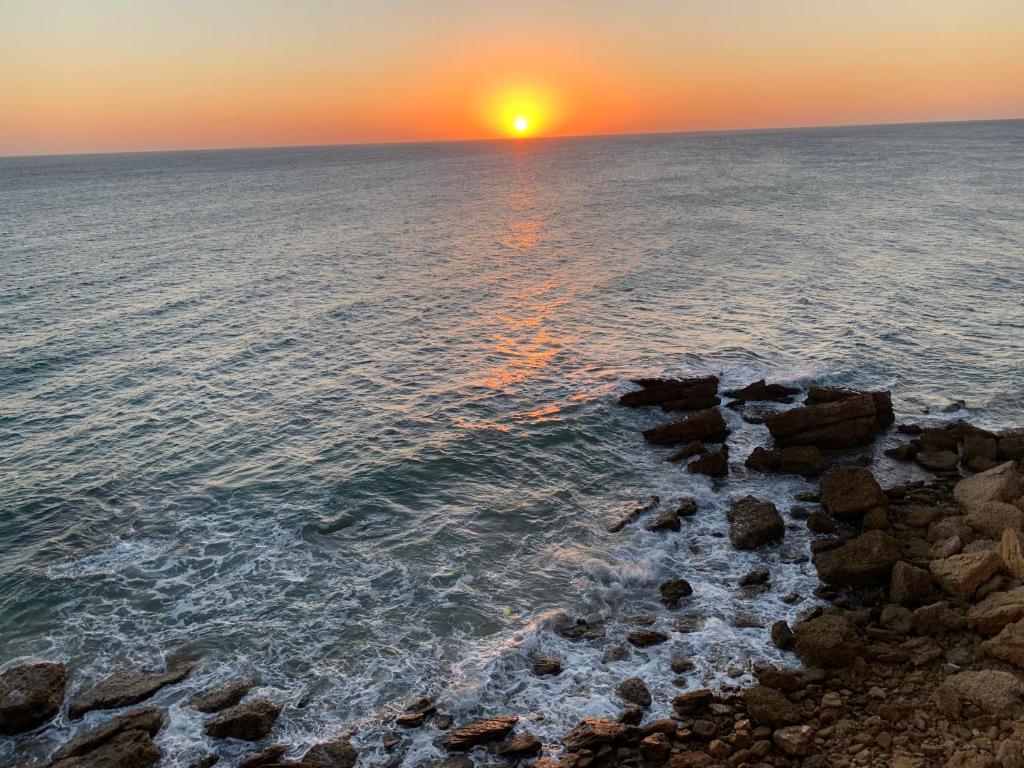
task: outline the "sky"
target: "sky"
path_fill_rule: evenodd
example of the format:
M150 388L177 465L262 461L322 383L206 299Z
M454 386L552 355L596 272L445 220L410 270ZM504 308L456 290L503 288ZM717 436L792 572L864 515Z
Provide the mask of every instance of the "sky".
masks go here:
M493 138L511 135L518 116L531 136L632 133L1024 117L1024 0L549 0L365 0L0 0L0 155Z

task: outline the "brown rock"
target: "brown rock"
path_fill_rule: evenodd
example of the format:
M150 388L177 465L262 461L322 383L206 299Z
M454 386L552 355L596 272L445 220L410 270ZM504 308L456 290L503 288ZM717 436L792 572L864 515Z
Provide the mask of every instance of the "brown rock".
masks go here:
M258 698L227 708L204 723L204 732L208 736L221 739L232 738L250 741L256 741L267 735L280 714L280 707L263 698Z
M69 673L65 665L51 661L36 661L13 666L0 674L0 735L12 735L29 730L49 720L59 710L66 689Z
M965 464L976 458L983 458L995 462L999 457L998 442L995 438L978 435L968 435L964 437L962 455Z
M997 633L1008 624L1017 622L1024 618L1024 587L1018 587L1008 591L991 594L979 603L971 608L967 617L969 624L973 630L983 635L992 635Z
M777 729L772 736L776 744L786 754L796 757L804 757L814 753L814 730L806 724Z
M942 560L933 560L930 564L930 571L935 582L950 595L964 599L972 597L979 587L995 575L1001 566L1002 560L996 552L987 551L956 555Z
M969 527L985 536L996 539L1000 539L1006 529L1021 530L1024 525L1024 511L1012 504L996 501L992 501L973 507L966 516L966 522Z
M660 503L660 498L656 495L650 497L647 501L623 514L619 515L615 522L611 523L607 527L608 532L612 533L616 533L620 531L627 525L631 523L643 515L655 509Z
M734 547L741 550L750 550L784 537L784 524L774 504L760 500L752 496L747 496L732 505L729 512L730 538Z
M814 446L790 446L782 449L780 471L785 474L796 474L809 477L820 473L828 467L828 463L820 449Z
M251 678L243 677L229 680L187 700L183 705L204 713L213 713L235 705L253 688L254 682Z
M703 443L697 440L688 443L681 448L674 452L668 457L667 461L672 462L677 462L682 461L693 456L706 453L706 449Z
M745 466L756 471L767 472L778 472L781 468L781 455L762 447L755 447L754 449L745 461Z
M641 740L639 748L642 759L647 763L661 763L668 759L671 753L671 744L667 736L663 733L654 733Z
M668 636L661 632L655 630L645 629L641 629L630 633L627 638L630 643L637 647L646 647L662 643L668 640Z
M815 554L814 561L820 578L823 582L836 586L849 586L864 587L884 583L889 577L891 571L900 558L899 544L894 538L878 530L873 530L862 534L851 541L837 548Z
M645 708L650 706L652 702L652 698L649 690L643 680L638 677L632 677L621 682L617 689L617 694L622 698L629 702L633 703Z
M78 695L69 705L69 714L70 718L77 718L92 710L118 708L138 703L148 698L165 686L179 682L189 675L194 667L193 662L181 662L160 673L118 674L106 679L87 691Z
M985 654L1001 660L1020 668L1024 668L1024 620L1004 626L996 636L982 642L981 649Z
M783 650L791 650L795 645L796 639L793 632L785 620L778 620L772 624L770 633L772 644Z
M993 670L959 672L948 677L936 688L935 699L941 713L952 719L960 719L964 704L971 704L984 712L995 715L1008 716L1016 709L1024 696L1024 685L1012 673Z
M912 613L911 624L914 630L922 635L932 636L944 634L950 632L958 632L966 628L967 624L966 618L951 610L948 603L943 600L917 609Z
M510 733L517 723L519 718L515 716L500 716L477 720L447 732L442 739L443 746L451 751L466 751L478 745L502 740Z
M959 461L957 454L952 451L918 451L914 457L915 462L924 469L935 472L947 472L955 470Z
M765 379L761 379L740 389L724 392L726 396L742 401L771 401L787 403L791 401L791 395L799 394L800 388L786 386L775 383L766 385Z
M932 585L930 572L900 560L892 567L889 592L891 601L907 606L917 605L927 600L932 595Z
M286 751L286 747L279 745L271 745L259 751L247 755L238 762L236 768L258 768L272 764L280 763L282 758Z
M523 732L506 741L498 747L497 752L500 756L511 758L517 758L539 754L542 748L542 742L537 736L529 732Z
M999 459L1003 461L1024 461L1024 436L1005 436L998 439L998 451Z
M708 376L677 379L654 378L650 379L637 379L632 381L641 386L641 390L624 394L619 399L620 405L632 407L658 405L673 401L710 398L717 394L718 386L718 377Z
M679 532L681 529L681 521L679 516L675 510L664 510L657 515L652 521L647 524L646 529L651 532L666 531Z
M997 551L1001 558L1003 564L1003 568L1009 575L1018 580L1024 581L1024 534L1017 530L1008 529L1004 531Z
M656 445L673 445L697 440L707 443L722 442L729 433L721 413L717 408L707 410L694 413L687 417L644 431L643 436L649 442Z
M1012 462L1007 462L994 468L959 481L954 489L954 498L960 505L969 510L979 507L991 501L1012 502L1021 495L1021 485Z
M563 745L570 751L578 751L584 749L590 749L622 740L628 735L635 726L628 726L606 718L584 718L580 726L572 730L563 737Z
M696 460L687 465L687 471L692 474L701 474L712 477L725 477L729 473L728 453L724 448L718 451L705 453Z
M822 616L797 624L794 631L796 638L795 650L798 656L807 664L824 668L833 668L851 665L859 654L861 649L861 641L852 623L842 615L827 614Z
M675 578L666 581L660 585L659 590L662 602L668 605L675 605L683 598L691 596L694 592L689 582L681 578Z
M692 716L704 713L711 705L714 701L714 697L712 693L709 689L704 688L683 693L676 696L673 703L675 709L680 715L687 716Z
M533 665L533 672L536 676L541 677L550 675L555 676L561 674L563 668L561 662L558 658L549 656L536 659Z
M862 467L838 467L821 480L821 503L834 518L851 519L861 516L876 507L888 508L888 499L870 471Z
M886 393L876 393L877 397L870 394L862 394L827 402L822 402L766 416L765 423L776 442L779 446L798 445L812 445L822 448L849 448L867 444L873 439L876 432L892 421L891 401ZM809 393L808 402L812 399Z
M317 768L352 768L356 763L359 753L347 738L337 738L333 740L316 744L307 751L302 759L302 765Z
M119 734L131 731L142 731L153 737L163 725L163 715L157 707L144 707L121 715L65 743L53 755L51 759L55 762L85 755L96 750Z
M160 760L161 754L148 733L140 730L130 730L117 734L88 753L64 759L54 762L52 768L148 768L154 765Z
M748 689L744 694L744 700L748 716L755 724L768 726L772 728L799 723L802 718L800 708L779 691L759 684Z

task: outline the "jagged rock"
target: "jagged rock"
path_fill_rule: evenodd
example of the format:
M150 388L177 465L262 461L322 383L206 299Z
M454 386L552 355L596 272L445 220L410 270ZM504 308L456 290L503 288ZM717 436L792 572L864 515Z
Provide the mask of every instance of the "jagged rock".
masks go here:
M181 662L160 673L118 674L106 679L87 691L78 695L69 705L69 717L74 718L80 717L89 711L123 707L138 703L148 698L165 686L179 682L189 675L195 665L191 662Z
M766 569L758 569L760 570L751 571L743 575L740 580L740 586L750 586L767 584L770 579L770 572Z
M679 532L681 529L681 521L679 516L675 510L664 510L657 515L652 521L647 524L646 529L651 532L668 531Z
M907 606L917 605L925 601L933 593L930 572L900 560L892 567L889 592L891 601Z
M972 459L981 458L994 462L999 458L998 442L996 438L977 435L966 435L963 440L962 457L964 463L968 464Z
M924 469L934 472L948 472L956 469L959 459L955 451L918 451L914 457L915 462Z
M993 670L963 671L949 676L936 688L935 697L940 713L951 719L960 719L964 704L972 704L985 713L1007 717L1016 709L1024 696L1024 684L1009 672Z
M812 401L810 392L807 399L814 404L766 416L765 423L776 442L779 446L798 445L812 445L822 448L850 448L870 443L877 431L892 422L891 400L888 393L858 394L826 402Z
M628 634L627 638L630 643L637 647L646 647L662 643L668 640L668 636L661 632L655 630L645 629L639 629Z
M667 461L672 462L679 462L696 455L700 455L706 453L706 449L703 443L697 440L693 440L674 452L668 457Z
M691 498L686 498L681 501L675 511L679 517L688 517L692 516L696 513L698 508L695 500Z
M1004 626L1024 619L1024 587L1018 587L1008 591L991 594L969 610L967 618L972 629L982 635L992 635L998 633Z
M55 762L84 755L95 750L119 734L131 731L142 731L153 737L163 725L163 715L157 707L144 707L121 715L65 743L50 758Z
M59 709L65 693L69 675L68 668L63 664L51 661L36 661L16 665L0 674L0 735L12 735L32 729L50 719Z
M784 537L784 523L774 504L760 500L752 496L747 496L732 505L729 512L730 538L734 547L741 550L750 550Z
M558 616L555 621L553 627L555 633L561 637L574 641L585 639L598 639L605 636L605 629L601 621L589 622L582 618L577 618L574 622L564 616Z
M203 713L214 713L236 704L254 687L254 680L247 677L242 677L229 680L214 687L187 700L184 705Z
M657 495L653 495L647 501L623 514L614 522L607 526L608 533L616 533L620 531L627 525L631 523L643 515L655 509L660 503L660 499Z
M991 501L984 504L973 507L966 516L966 524L976 531L991 538L1000 539L1006 529L1021 530L1024 525L1024 511L1013 504L995 501Z
M871 530L835 549L817 553L813 560L822 581L833 586L869 586L886 582L893 567L900 559L900 550L898 542L892 537L878 530Z
M964 599L972 597L979 587L997 573L1003 561L995 552L985 551L957 555L941 560L933 560L929 566L934 581L948 594Z
M1006 436L998 438L998 456L1001 461L1024 461L1024 436L1016 435L1011 436Z
M640 385L643 389L622 395L619 400L620 405L632 407L658 405L673 401L706 399L714 397L718 390L718 378L713 376L680 379L660 378L634 379L633 383Z
M851 519L861 516L877 507L887 508L889 504L888 499L871 472L867 468L847 466L836 468L821 480L821 504L834 517L842 519Z
M942 428L927 428L922 430L919 437L919 443L923 452L956 452L957 448L957 439L949 430Z
M149 733L141 730L128 730L117 734L87 753L55 761L51 768L148 768L154 765L160 760L161 754L159 749L154 743Z
M1020 668L1024 668L1024 620L1005 625L996 636L982 642L981 649L985 654L1001 660Z
M661 763L668 759L671 753L671 743L667 735L659 732L645 737L640 742L639 749L641 757L645 763L650 764Z
M283 745L271 745L261 750L249 754L244 757L237 763L236 768L261 768L270 764L278 764L283 762L281 759L287 750Z
M785 620L778 620L772 624L770 632L771 642L777 647L783 650L791 650L795 645L796 640L795 635Z
M676 711L683 716L693 716L701 714L707 710L714 701L714 696L710 690L706 688L702 688L677 695L674 700L673 705Z
M931 636L940 635L950 632L958 632L966 628L967 624L966 618L951 610L948 603L944 601L940 601L917 609L911 614L911 623L913 630L922 635Z
M825 534L829 534L835 531L836 524L832 517L827 513L823 511L818 511L810 514L807 518L807 529L814 533Z
M352 768L356 763L359 753L347 738L338 738L333 740L316 744L307 751L302 759L302 765L317 768Z
M584 749L593 749L602 745L618 742L624 739L636 727L622 724L610 719L609 718L584 718L581 725L564 735L562 743L568 751L578 751ZM640 729L635 729L638 733Z
M727 449L723 449L718 451L705 453L696 460L687 465L687 471L692 474L702 474L711 477L725 477L729 473L728 454Z
M755 724L768 726L774 728L798 723L802 720L800 707L792 702L780 691L758 684L748 689L744 694L744 700L748 716Z
M563 668L560 659L553 657L542 657L535 660L533 667L533 672L536 676L541 677L550 675L555 676L561 674Z
M529 732L523 732L502 743L497 749L497 754L504 757L511 758L518 758L530 756L540 753L542 746L541 740L535 735Z
M617 694L625 700L645 708L650 706L652 702L652 698L649 690L643 680L638 677L632 677L621 682L617 689Z
M778 729L773 733L773 738L777 746L785 753L794 757L804 757L814 753L814 729L806 725L798 725Z
M1003 561L1003 569L1015 579L1024 581L1024 535L1018 530L1009 529L1004 531L997 551Z
M721 402L720 398L716 396L710 397L697 397L668 401L661 404L661 409L666 412L678 412L704 410L719 405Z
M250 741L256 741L267 735L280 714L281 708L267 699L257 698L225 709L204 724L204 732L208 736L221 739L232 738Z
M726 391L724 395L742 401L763 401L790 402L792 395L798 394L801 390L796 387L790 387L776 383L766 384L765 380L761 379L736 390Z
M805 663L824 668L844 667L852 664L859 654L862 644L855 628L851 622L842 615L827 614L797 624L794 630L796 641L795 649L797 654Z
M673 445L697 440L707 443L713 443L722 442L728 434L728 430L720 411L715 408L694 413L682 419L658 426L644 431L643 436L649 442L656 445Z
M901 635L906 635L911 631L912 625L912 614L910 610L903 606L890 604L882 608L879 621L882 626Z
M502 740L512 731L519 719L517 716L499 716L474 721L446 733L442 739L442 743L449 751L466 751L478 745Z
M953 497L960 505L969 510L982 506L989 502L996 501L1010 503L1019 497L1022 491L1020 482L1015 470L1013 462L1007 462L994 468L959 481L954 488Z
M620 723L630 725L639 725L644 716L644 708L634 704L628 704L623 710L616 720Z
M668 605L675 605L683 598L691 596L694 592L689 582L681 578L673 578L661 584L659 590L661 596L661 600Z
M828 463L820 449L814 446L790 446L782 449L780 456L781 463L780 469L783 474L796 474L808 477L818 474L828 468Z
M759 446L754 448L751 453L745 461L745 466L756 471L767 472L778 472L781 468L781 454Z

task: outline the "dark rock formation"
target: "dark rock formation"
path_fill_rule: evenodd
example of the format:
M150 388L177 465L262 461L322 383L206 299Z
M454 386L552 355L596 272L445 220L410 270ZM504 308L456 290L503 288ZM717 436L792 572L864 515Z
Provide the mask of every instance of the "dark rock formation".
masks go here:
M228 708L209 720L204 725L204 732L210 737L223 739L232 738L250 741L256 741L267 735L280 714L282 708L266 699L258 698Z
M621 682L617 689L617 694L622 698L629 702L645 708L650 706L652 702L652 697L648 688L644 681L638 677L631 677Z
M56 761L52 764L52 768L148 768L154 765L160 760L161 754L159 749L154 743L149 733L141 730L128 730L117 734L86 753Z
M621 395L618 404L631 407L659 405L676 401L696 400L713 398L718 392L718 378L713 376L678 379L664 378L634 379L633 383L638 384L643 389Z
M656 445L673 445L695 441L700 441L706 443L715 443L723 441L729 433L720 411L714 408L694 413L682 419L658 426L644 431L643 436L649 442Z
M694 592L689 582L681 578L675 578L666 581L660 585L659 590L662 601L668 605L674 605L678 603L680 599L691 596Z
M781 538L784 534L784 525L782 519L774 505L751 496L747 496L733 504L729 512L730 538L735 548L743 550L753 549Z
M154 737L163 725L163 715L157 707L145 707L124 714L114 718L88 732L65 743L50 758L55 762L85 755L96 750L119 734L134 731L140 731Z
M314 768L352 768L356 763L359 753L347 738L338 738L329 741L316 744L307 751L302 759L302 765Z
M474 721L446 733L442 739L443 746L450 751L466 751L478 745L499 741L503 739L512 731L519 719L517 716L499 716Z
M687 471L692 474L701 474L713 477L724 477L729 473L728 452L724 447L718 451L705 453L687 466Z
M32 729L51 718L59 709L67 686L69 671L65 665L51 661L40 661L20 664L5 671L0 677L0 735L11 735Z
M837 468L824 477L821 482L821 503L833 517L841 519L852 519L860 517L877 507L888 508L890 502L871 472L866 468L845 466Z
M869 443L879 430L892 423L893 418L890 393L852 393L833 399L823 399L811 398L817 390L812 389L807 401L809 405L766 416L765 423L776 442L779 446L812 445L821 448L851 448ZM839 390L828 390L829 393L846 392Z
M791 396L798 394L801 390L797 387L789 387L778 384L766 384L765 380L761 379L740 389L724 392L726 396L742 401L770 401L786 403L791 402Z
M229 680L192 697L186 701L184 705L203 713L214 713L236 704L253 688L254 682L251 678L243 677Z
M795 649L798 656L807 664L825 668L833 668L847 666L853 663L861 652L861 642L855 627L846 616L827 614L798 624L794 631L796 638Z
M194 667L193 662L181 662L160 673L118 674L106 679L87 691L76 696L69 706L69 715L73 718L77 718L92 710L118 708L138 703L148 698L165 686L179 682L189 675Z
M820 578L823 582L836 586L868 587L886 582L893 567L900 560L900 547L896 540L882 531L873 530L862 534L849 542L837 548L815 554L814 561Z

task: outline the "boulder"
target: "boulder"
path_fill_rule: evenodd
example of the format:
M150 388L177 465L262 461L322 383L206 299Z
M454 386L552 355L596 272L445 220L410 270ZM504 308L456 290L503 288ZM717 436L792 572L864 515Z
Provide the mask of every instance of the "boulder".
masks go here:
M959 461L958 455L952 451L918 451L914 456L914 460L918 465L927 470L934 472L949 472L955 470Z
M987 714L1000 716L1008 719L1024 697L1024 684L1012 673L994 670L963 671L948 677L936 688L935 697L940 713L951 719L960 719L964 704L971 704Z
M887 392L871 394L856 394L852 396L826 402L821 402L765 416L765 423L776 443L781 446L798 445L812 445L822 448L851 448L866 444L872 441L877 431L892 422L891 400ZM812 402L810 393L807 402Z
M675 510L663 510L645 526L647 530L653 532L666 531L679 532L681 529L681 520L678 514Z
M918 438L921 450L925 452L951 452L955 453L957 450L957 438L953 433L944 428L927 428L922 430Z
M315 768L352 768L357 761L358 753L356 749L347 738L338 738L333 740L316 744L307 751L303 757L301 762L303 766L311 766Z
M701 474L712 477L723 477L727 476L729 471L728 456L728 451L724 448L718 451L705 453L694 461L687 465L687 471L692 474Z
M982 635L992 635L997 633L1008 624L1017 622L1024 618L1024 587L1019 587L1007 591L993 593L971 608L967 617L972 629Z
M783 650L792 650L795 644L795 636L791 628L785 620L778 620L772 624L770 631L770 637L774 646Z
M245 756L236 764L235 768L263 768L271 764L278 765L284 762L282 758L287 751L285 747L281 745L271 745L261 750L250 753Z
M542 748L542 742L537 736L529 732L523 732L502 743L497 749L497 754L505 758L516 759L539 754Z
M1024 620L1005 625L997 635L981 643L981 649L983 653L1019 668L1024 668Z
M545 656L535 660L533 664L533 674L539 677L548 676L555 676L560 675L563 669L561 661L557 657Z
M519 719L517 716L499 716L474 721L446 733L442 740L442 745L450 751L466 751L480 744L485 744L502 740L512 731Z
M124 707L138 703L150 697L163 687L179 682L189 675L195 665L191 662L182 662L169 667L165 672L156 673L117 674L106 679L73 699L69 706L69 716L74 719L80 717L89 711Z
M917 605L926 601L932 595L932 582L930 573L926 570L912 565L901 560L892 567L889 591L890 598L893 602L906 606Z
M778 472L781 468L781 454L767 449L763 447L757 446L751 453L745 461L745 466L756 471L765 472Z
M859 517L877 507L887 508L889 504L888 499L871 472L867 468L847 466L834 469L821 480L821 503L834 518L851 519Z
M883 583L888 579L893 568L900 559L900 547L896 539L879 530L870 530L836 549L820 552L814 556L813 560L821 580L826 583L835 586L867 587Z
M998 438L998 459L1004 461L1024 461L1024 436L1020 435L1009 435Z
M68 668L63 664L51 661L34 661L13 666L0 674L0 735L12 735L32 729L50 719L59 709L63 699L69 676Z
M640 729L633 726L626 725L607 718L588 717L583 719L580 725L563 736L563 744L568 751L578 751L584 749L592 750L603 745L623 741L630 733L636 733L639 737Z
M666 605L675 605L683 598L691 596L694 592L689 582L681 578L673 578L662 583L659 588L661 599Z
M718 392L718 378L713 376L676 379L664 378L633 379L633 383L642 386L640 390L623 394L619 399L619 404L631 407L659 405L673 401L713 398Z
M990 551L958 554L941 560L931 560L930 569L934 581L945 591L952 596L964 599L972 597L979 587L993 577L1002 565L1002 560L997 553Z
M761 379L740 389L727 391L723 394L729 397L742 401L770 401L787 403L791 401L791 396L798 394L801 390L797 387L789 387L775 383L767 385L765 380Z
M89 752L52 762L52 768L148 768L160 761L161 753L148 732L140 730L129 730L118 733Z
M675 710L682 716L693 716L703 714L714 702L714 695L708 688L702 688L696 690L682 693L676 696L673 703Z
M1021 484L1012 460L988 470L959 481L954 488L954 500L968 510L980 507L992 501L1011 503L1022 494Z
M967 619L949 608L949 604L943 600L917 609L911 614L911 626L918 634L926 636L936 636L951 632L959 632L967 627Z
M784 523L774 504L760 500L752 496L747 496L733 504L728 515L730 526L730 538L734 547L741 550L750 550L782 538L784 534Z
M703 443L698 440L694 440L675 451L668 457L667 461L672 462L677 462L682 461L696 455L700 455L706 453L706 448Z
M644 431L643 436L649 442L656 445L672 445L690 442L696 440L707 443L713 443L722 442L728 434L728 430L720 411L715 408L694 413L682 419L658 426Z
M963 440L962 457L965 464L976 458L982 458L994 462L999 458L998 442L996 438L979 435L966 435Z
M660 503L660 496L653 495L639 505L628 509L625 513L618 515L615 521L607 526L607 531L611 533L617 533L643 515L652 511L657 508Z
M836 525L834 520L827 512L821 511L817 511L811 513L807 518L806 523L808 530L814 533L823 534L830 534L834 532Z
M118 735L131 731L142 731L153 737L163 725L163 715L157 707L145 707L125 713L65 743L53 754L51 759L56 762L70 758L82 756L94 751Z
M228 680L192 697L185 701L184 705L203 713L214 713L236 704L254 687L254 680L247 677L241 677Z
M776 729L773 735L773 739L778 747L785 753L793 757L802 757L810 755L815 751L814 742L815 730L808 725L800 725Z
M809 665L827 668L836 668L851 665L860 654L862 644L854 626L844 615L826 614L797 624L794 631L796 638L795 650L799 658Z
M639 744L639 749L642 760L647 764L655 764L664 762L671 754L671 743L667 735L661 732L657 732L644 737Z
M965 518L968 526L986 537L1000 539L1006 529L1021 530L1024 525L1024 512L1014 504L996 501L991 501L971 508Z
M718 405L722 402L719 397L713 396L711 397L696 397L674 400L661 403L661 409L666 412L678 412L704 410Z
M256 741L267 735L280 714L281 707L263 698L257 698L225 709L204 724L204 733L208 736L221 739L232 738L250 741Z
M627 635L627 640L633 645L637 647L646 647L666 642L669 636L656 630L645 629L641 629L632 632Z
M800 707L792 702L781 691L759 684L748 689L744 694L744 701L748 717L757 725L764 725L772 728L799 723L802 719Z
M1008 529L1003 532L997 551L1002 560L1004 571L1017 580L1024 581L1024 535L1020 530Z
M820 473L828 467L828 463L820 449L814 446L790 446L782 449L780 456L781 464L780 469L783 474L796 474L809 477Z
M649 690L643 680L638 677L632 677L621 682L617 689L617 694L622 698L629 702L636 704L642 707L649 707L653 701Z

